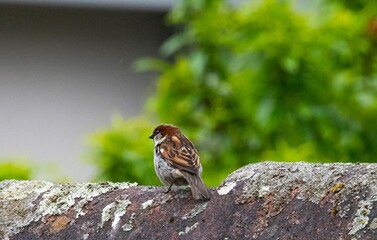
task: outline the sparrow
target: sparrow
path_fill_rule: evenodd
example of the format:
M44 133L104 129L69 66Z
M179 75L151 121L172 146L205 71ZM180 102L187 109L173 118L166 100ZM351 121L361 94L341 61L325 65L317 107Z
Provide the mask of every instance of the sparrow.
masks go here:
M173 184L178 186L185 185L190 185L191 191L194 199L199 199L201 198L210 199L211 193L201 178L202 168L198 153L193 144L181 131L179 128L169 124L163 124L156 127L153 132L149 137L149 138L154 140L154 163L155 171L162 184L169 186L166 192L170 191Z

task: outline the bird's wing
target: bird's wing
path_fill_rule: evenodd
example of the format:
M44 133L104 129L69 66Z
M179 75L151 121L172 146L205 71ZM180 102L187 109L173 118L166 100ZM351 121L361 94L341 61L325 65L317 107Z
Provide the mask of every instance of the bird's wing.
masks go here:
M189 139L187 139L183 134L178 137L174 136L168 138L159 145L159 150L162 155L168 162L168 163L174 167L191 173L198 174L200 166L200 162L198 153L194 146Z

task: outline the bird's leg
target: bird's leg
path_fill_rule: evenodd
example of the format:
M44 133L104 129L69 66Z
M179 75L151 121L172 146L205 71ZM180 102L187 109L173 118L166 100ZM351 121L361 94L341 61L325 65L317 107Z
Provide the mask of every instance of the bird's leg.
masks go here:
M166 193L168 193L171 189L171 188L174 183L174 181L173 181L165 192Z

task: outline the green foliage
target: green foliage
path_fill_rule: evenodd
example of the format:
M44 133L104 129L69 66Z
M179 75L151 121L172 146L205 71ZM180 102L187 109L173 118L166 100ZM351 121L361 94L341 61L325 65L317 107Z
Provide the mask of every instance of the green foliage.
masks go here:
M148 102L149 111L161 121L179 126L198 147L204 167L204 180L211 185L217 185L230 171L249 163L268 159L278 161L312 161L373 162L377 153L377 47L377 30L369 27L373 18L368 7L377 5L364 0L351 7L343 1L325 1L316 6L302 7L298 2L277 0L251 1L235 6L229 5L228 1L214 1L197 0L193 1L181 1L169 14L169 23L180 26L180 30L162 46L161 51L169 61L151 60L139 62L139 68L159 70L161 74L155 94ZM153 128L150 124L125 121L125 125L135 123L134 128L122 129L121 135L131 141L130 135L136 127L147 136ZM135 151L142 150L151 154L151 144L145 144L144 148L124 145L118 151L130 151L147 157L146 153ZM150 155L146 162L153 163ZM144 183L144 177L138 181Z
M23 163L23 161L13 160L4 160L0 161L0 181L10 179L23 180L27 180L31 178L31 167L27 164Z
M143 119L134 119L129 121L125 121L118 116L114 118L110 129L99 131L89 136L89 143L91 146L90 157L91 161L97 165L99 172L96 180L125 181L123 180L141 182L145 184L154 184L158 183L158 178L154 175L153 160L153 142L148 137L153 129L152 125Z

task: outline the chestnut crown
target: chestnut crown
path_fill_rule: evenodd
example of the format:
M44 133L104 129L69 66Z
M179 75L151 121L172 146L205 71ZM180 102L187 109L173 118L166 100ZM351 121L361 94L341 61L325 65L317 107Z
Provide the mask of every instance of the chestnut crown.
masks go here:
M169 134L175 134L180 133L180 129L179 128L174 126L175 125L167 124L161 124L155 128L153 132L149 137L150 139L154 139L155 136L159 134L163 137Z

